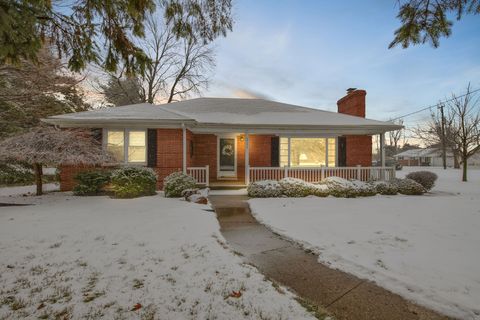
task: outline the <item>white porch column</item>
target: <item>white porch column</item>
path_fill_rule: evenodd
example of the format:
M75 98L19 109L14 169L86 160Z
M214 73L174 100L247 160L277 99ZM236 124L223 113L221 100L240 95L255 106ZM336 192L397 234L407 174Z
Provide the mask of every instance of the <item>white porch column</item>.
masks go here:
M384 170L385 164L385 133L381 133L380 136L380 151L381 161L380 178L381 180L385 180L385 168Z
M185 175L187 172L187 156L186 152L187 148L186 129L185 125L182 122L182 170Z
M245 183L247 186L250 182L250 173L249 154L249 136L248 132L245 132L245 174Z
M385 133L381 133L380 136L380 145L381 163L381 167L385 167Z

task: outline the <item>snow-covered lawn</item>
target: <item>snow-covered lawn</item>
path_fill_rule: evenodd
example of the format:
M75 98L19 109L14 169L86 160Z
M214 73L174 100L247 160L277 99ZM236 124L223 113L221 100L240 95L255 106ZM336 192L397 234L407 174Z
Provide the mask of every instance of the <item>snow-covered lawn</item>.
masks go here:
M204 210L208 207L156 196L129 200L117 200L104 197L76 197L63 193L54 193L41 197L18 197L20 202L38 202L36 206L0 207L0 319L36 319L40 318L95 319L103 316L107 319L313 319L294 299L293 295L267 281L255 268L242 264L241 259L230 251L220 233L214 213ZM12 201L16 198L0 197L0 202Z
M461 174L459 170L447 170L426 168L439 174L439 180L431 193L423 196L379 196L353 199L321 198L301 198L251 199L250 204L256 218L277 232L302 243L320 254L320 261L363 278L369 279L390 290L444 313L466 319L480 319L480 170L469 171L470 181L466 183L459 182ZM398 176L420 168L405 168Z

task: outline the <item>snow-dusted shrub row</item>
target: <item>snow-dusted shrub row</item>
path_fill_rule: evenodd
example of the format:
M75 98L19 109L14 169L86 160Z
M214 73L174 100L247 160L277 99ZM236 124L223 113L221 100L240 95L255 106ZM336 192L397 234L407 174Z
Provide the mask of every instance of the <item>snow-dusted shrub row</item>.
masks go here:
M77 185L73 189L73 194L80 196L88 196L97 195L102 193L104 187L110 182L111 178L111 172L104 170L94 170L92 171L84 171L77 174L74 178L77 182Z
M411 179L406 178L404 179L396 179L393 183L397 186L398 190L398 193L406 195L421 195L426 192L425 188L422 185L415 181Z
M276 197L304 197L312 195L322 197L330 196L347 198L373 196L377 194L388 195L394 195L398 193L409 195L423 194L425 190L421 185L410 179L397 179L393 182L364 182L357 180L349 180L338 177L328 177L320 183L315 184L303 181L304 180L293 178L285 178L278 181L269 180L253 182L247 188L248 195L255 198Z
M415 172L412 172L407 175L406 178L411 179L415 181L420 184L428 191L432 189L438 177L435 173L428 171L419 171Z
M154 195L156 191L157 176L154 170L150 168L138 167L134 166L128 167L128 166L113 170L111 177L111 186L114 193L114 197L119 198L132 198L149 195Z
M272 180L264 180L252 183L247 187L247 192L250 197L260 198L277 197L282 196L282 188L278 181Z
M396 184L394 183L390 183L383 181L378 181L374 183L374 186L377 193L383 195L396 195L398 192L398 188Z
M182 191L195 188L196 184L196 180L192 177L179 171L171 174L167 176L164 180L164 191L165 197L178 197L182 196Z

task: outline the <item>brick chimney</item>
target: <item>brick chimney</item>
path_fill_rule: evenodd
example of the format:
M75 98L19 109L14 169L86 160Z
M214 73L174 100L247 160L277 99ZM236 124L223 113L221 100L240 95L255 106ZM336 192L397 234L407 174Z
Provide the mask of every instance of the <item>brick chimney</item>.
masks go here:
M357 116L365 118L366 110L365 112L366 104L366 91L354 88L347 89L347 93L344 97L337 101L338 113L348 114L350 115Z
M356 166L358 165L366 167L371 166L372 158L372 141L371 136L353 135L338 137L338 166ZM365 118L366 112L366 91L353 88L349 88L346 95L337 101L338 113L341 113Z

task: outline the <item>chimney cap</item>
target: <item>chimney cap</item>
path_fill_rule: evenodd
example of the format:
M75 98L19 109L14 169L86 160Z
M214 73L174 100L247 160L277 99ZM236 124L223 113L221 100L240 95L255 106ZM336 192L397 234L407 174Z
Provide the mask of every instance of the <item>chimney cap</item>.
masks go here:
M352 88L349 88L345 91L347 91L347 94L352 92L358 89L356 88L350 87Z

